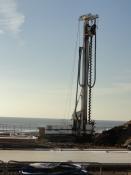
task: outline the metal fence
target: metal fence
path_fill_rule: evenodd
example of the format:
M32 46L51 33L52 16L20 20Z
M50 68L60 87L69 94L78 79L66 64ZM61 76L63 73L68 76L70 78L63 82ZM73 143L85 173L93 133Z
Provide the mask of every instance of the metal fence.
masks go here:
M30 127L32 126L25 127L22 125L14 125L4 124L0 124L0 135L14 135L21 134L19 135L25 134L29 134L34 132L38 132L38 129L36 128Z

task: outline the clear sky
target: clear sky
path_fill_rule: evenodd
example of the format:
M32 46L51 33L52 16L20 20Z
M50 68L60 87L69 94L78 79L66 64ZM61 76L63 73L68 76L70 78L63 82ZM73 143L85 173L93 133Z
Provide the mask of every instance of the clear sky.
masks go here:
M72 73L74 62L75 45L77 33L78 17L81 15L89 13L98 14L99 16L97 35L97 80L96 85L93 91L92 115L94 119L117 120L129 120L131 117L131 9L131 0L0 0L0 116L34 117L70 118L74 108L75 85L77 71L76 69L73 75L73 84L72 81ZM74 64L77 65L77 57Z

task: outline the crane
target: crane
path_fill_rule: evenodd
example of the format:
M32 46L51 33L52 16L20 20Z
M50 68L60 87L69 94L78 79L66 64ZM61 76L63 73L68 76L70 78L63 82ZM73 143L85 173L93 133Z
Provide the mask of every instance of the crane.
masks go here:
M83 23L83 42L82 46L79 46L79 51L78 70L77 80L76 97L75 107L72 117L73 115L73 133L78 136L86 136L84 135L92 136L94 133L94 127L95 123L91 118L91 102L92 88L94 87L96 80L96 21L98 17L98 15L86 14L88 15L83 15L79 17L79 21ZM77 111L79 101L81 101L80 107L80 111ZM81 89L79 95L79 89ZM78 98L78 94L79 96L81 98Z

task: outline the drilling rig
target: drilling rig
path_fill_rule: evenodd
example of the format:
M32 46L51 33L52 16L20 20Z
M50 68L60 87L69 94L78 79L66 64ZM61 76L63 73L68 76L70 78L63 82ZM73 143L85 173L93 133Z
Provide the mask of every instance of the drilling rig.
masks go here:
M83 31L82 46L79 46L79 53L78 70L77 81L76 96L75 109L73 115L73 133L77 136L81 137L84 136L88 136L88 138L92 138L93 134L94 136L94 132L95 122L92 120L91 115L91 106L92 88L94 87L96 80L96 21L98 17L98 15L87 14L87 15L80 16L79 21L83 23ZM80 110L78 110L78 106L80 100Z

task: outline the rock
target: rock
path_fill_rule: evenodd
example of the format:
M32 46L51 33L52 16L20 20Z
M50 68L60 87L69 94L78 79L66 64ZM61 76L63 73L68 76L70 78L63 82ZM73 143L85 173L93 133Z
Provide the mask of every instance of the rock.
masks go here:
M96 145L111 146L122 146L126 141L127 140L131 138L131 121L130 121L120 126L116 127L115 127L107 131L104 131L95 138L95 143Z

